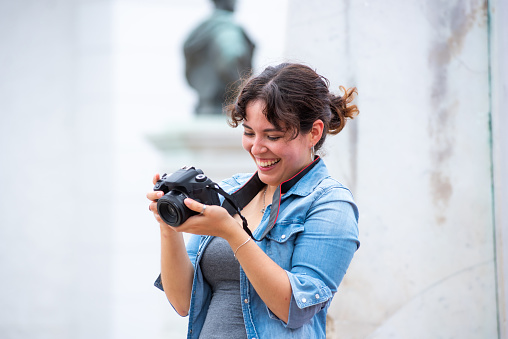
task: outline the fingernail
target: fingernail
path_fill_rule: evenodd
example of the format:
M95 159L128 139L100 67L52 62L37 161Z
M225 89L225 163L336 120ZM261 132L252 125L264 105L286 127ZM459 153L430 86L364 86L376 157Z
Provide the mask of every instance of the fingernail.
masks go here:
M163 192L158 192L157 195L159 198L163 196Z

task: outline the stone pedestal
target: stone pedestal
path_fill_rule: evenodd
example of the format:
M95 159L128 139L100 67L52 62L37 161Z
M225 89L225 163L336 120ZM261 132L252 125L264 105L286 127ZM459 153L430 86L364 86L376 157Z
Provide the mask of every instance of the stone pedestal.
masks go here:
M217 182L238 172L254 172L255 168L249 155L242 147L241 140L243 127L233 128L228 125L224 116L199 116L188 119L174 120L172 124L164 128L159 132L151 134L147 137L163 155L161 167L161 172L173 172L184 166L192 166L202 169L205 174L213 180Z

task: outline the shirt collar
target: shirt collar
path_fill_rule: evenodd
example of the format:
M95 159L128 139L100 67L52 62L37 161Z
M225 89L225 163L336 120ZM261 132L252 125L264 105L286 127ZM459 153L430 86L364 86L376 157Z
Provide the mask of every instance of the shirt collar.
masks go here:
M260 239L254 239L259 241L263 239L276 223L280 210L280 206L283 196L288 196L291 194L295 194L304 196L309 194L317 184L317 183L310 180L302 180L314 167L318 172L326 171L326 168L322 162L320 157L316 157L313 162L312 162L291 178L281 183L274 193L272 200L272 206L268 223L268 225L262 234ZM257 171L245 184L232 194L237 205L242 209L246 206L265 185L259 178ZM229 202L225 201L222 206L227 209L230 214L236 213L236 210Z

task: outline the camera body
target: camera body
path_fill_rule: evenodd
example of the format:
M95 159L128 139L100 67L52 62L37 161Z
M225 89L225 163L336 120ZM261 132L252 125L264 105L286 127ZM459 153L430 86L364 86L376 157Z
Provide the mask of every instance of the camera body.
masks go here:
M165 195L157 201L157 209L160 216L164 222L171 226L176 227L182 224L190 217L199 213L191 210L185 206L184 199L189 198L208 205L220 205L220 200L218 194L208 186L215 183L200 170L193 167L184 167L174 173L169 175L165 174L157 181L154 187L154 191L163 191Z

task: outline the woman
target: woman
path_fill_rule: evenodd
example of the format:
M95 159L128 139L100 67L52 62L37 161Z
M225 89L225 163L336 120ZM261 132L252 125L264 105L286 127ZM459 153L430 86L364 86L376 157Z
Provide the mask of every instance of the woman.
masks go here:
M241 87L236 101L227 108L232 127L242 124L244 131L242 141L243 147L251 156L257 167L255 175L236 175L219 185L242 202L241 213L247 221L253 238L241 226L242 221L237 213L231 216L225 207L211 205L207 206L188 198L184 200L186 207L200 214L191 217L179 227L171 227L163 222L157 212L156 200L162 196L162 192L151 192L146 195L151 201L150 208L161 227L161 274L155 285L164 290L173 307L182 316L189 315L188 338L324 338L326 334L326 312L358 246L358 211L349 190L329 176L325 164L315 153L321 148L328 134L336 134L342 130L348 118L353 118L358 112L357 106L351 104L356 89L341 89L346 93L341 97L330 94L327 80L305 65L287 63L265 69L261 74L246 81ZM185 247L182 232L194 234ZM156 174L154 183L160 178Z

